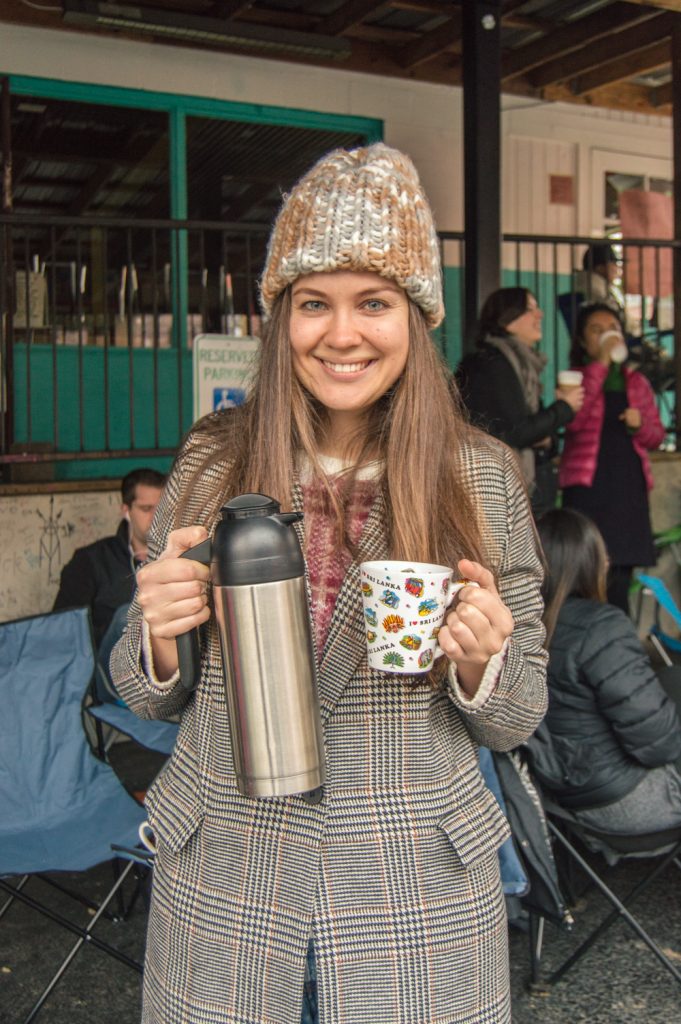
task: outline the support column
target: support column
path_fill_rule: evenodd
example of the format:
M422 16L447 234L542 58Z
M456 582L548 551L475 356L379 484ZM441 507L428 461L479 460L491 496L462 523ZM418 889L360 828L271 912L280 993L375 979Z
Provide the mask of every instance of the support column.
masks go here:
M501 0L468 0L462 6L463 22L465 252L464 350L471 348L473 329L482 303L488 294L500 286L501 268L500 180Z
M672 137L673 141L674 191L674 241L681 242L681 14L675 14L672 32L672 114L673 126ZM674 346L675 384L675 403L676 449L681 450L681 379L681 248L675 247L673 251Z

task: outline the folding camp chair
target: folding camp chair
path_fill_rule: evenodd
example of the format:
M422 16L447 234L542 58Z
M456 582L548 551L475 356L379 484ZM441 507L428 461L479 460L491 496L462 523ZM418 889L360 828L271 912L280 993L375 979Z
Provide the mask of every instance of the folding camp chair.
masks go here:
M149 750L168 755L172 754L179 726L176 722L171 722L141 719L130 710L114 688L109 674L108 663L112 649L122 632L127 616L128 605L123 605L116 611L98 650L92 682L89 689L85 710L94 723L95 739L98 756L106 758L109 750L117 735L121 734Z
M0 919L17 899L79 936L25 1020L25 1024L33 1020L83 944L93 945L140 972L141 965L94 935L92 931L136 864L130 860L85 927L59 913L25 892L35 877L59 887L57 879L46 876L45 872L82 872L112 859L111 843L134 848L138 839L138 828L145 817L143 808L129 796L111 768L93 755L82 725L81 704L95 668L91 626L87 609L74 609L0 624L0 697L3 706L0 721L0 888L10 897L0 909Z
M649 593L655 600L655 607L654 620L649 632L648 637L666 666L670 667L675 664L674 656L681 655L681 612L665 583L661 578L645 574L638 573L637 578L644 587L643 593ZM667 631L662 628L661 619L662 610L670 618L671 624L679 630L679 636L673 636Z
M681 973L632 911L631 904L672 864L681 870L681 826L645 835L626 835L604 832L581 823L570 812L559 805L543 789L542 798L551 834L565 856L570 867L578 867L585 873L590 882L596 886L614 909L583 940L574 952L542 982L544 986L550 986L562 979L604 933L620 919L624 920L680 985ZM607 870L597 872L587 851L600 854L610 866L625 858L652 858L653 862L638 883L622 898L617 895L606 878ZM541 953L541 948L535 950L535 973L538 978ZM575 898L572 881L569 886Z

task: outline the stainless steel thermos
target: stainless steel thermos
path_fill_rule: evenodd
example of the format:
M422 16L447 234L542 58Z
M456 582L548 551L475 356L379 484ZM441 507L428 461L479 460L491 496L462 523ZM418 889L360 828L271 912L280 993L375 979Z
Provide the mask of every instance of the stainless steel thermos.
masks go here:
M278 502L262 494L244 494L224 504L214 538L186 552L182 557L193 558L211 566L214 607L219 633L236 779L240 792L251 797L270 797L309 792L324 784L324 754L302 550L291 524L303 518L301 513L281 513ZM199 678L198 630L177 638L181 680L188 689L193 689Z

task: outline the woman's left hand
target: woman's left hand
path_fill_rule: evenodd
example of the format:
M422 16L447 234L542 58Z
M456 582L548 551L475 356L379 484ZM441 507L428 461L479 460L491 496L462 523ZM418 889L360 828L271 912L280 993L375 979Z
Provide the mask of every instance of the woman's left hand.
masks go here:
M510 611L500 598L491 572L479 563L464 558L457 564L461 576L477 583L477 587L465 587L457 593L455 604L448 613L438 635L438 643L447 657L456 664L458 683L471 699L477 691L490 658L501 650L505 641L513 631L514 621Z
M624 423L629 430L635 431L640 429L642 421L640 409L634 407L627 407L619 417Z

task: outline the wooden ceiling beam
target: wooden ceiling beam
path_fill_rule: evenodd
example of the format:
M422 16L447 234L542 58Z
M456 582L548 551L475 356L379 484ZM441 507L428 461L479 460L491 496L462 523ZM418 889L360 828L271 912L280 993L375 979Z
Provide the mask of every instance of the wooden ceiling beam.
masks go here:
M629 0L630 4L651 7L655 7L676 12L681 12L681 0Z
M543 92L544 98L550 101L565 102L586 106L628 111L658 116L664 112L651 104L651 92L649 88L623 81L616 84L599 89L585 95L574 95L564 83L547 87Z
M410 69L429 61L461 42L462 32L461 19L459 13L457 16L422 35L418 41L406 45L401 52L401 64L406 69Z
M618 60L624 61L646 47L658 44L671 36L673 16L667 13L654 16L641 24L610 33L607 37L600 40L597 46L586 46L538 67L528 75L528 79L533 86L541 88L554 83L571 79Z
M317 31L330 36L341 36L349 29L359 24L368 16L386 5L386 0L349 0L328 16L321 18L317 26Z
M254 0L219 0L207 11L207 16L221 20L228 20L236 18L241 15L253 5Z
M568 84L571 91L576 95L581 95L592 92L604 86L628 79L640 74L663 67L671 62L671 40L667 39L648 47L628 56L614 60L602 65L590 72L569 80Z
M633 8L631 4L623 2L616 2L605 9L554 29L551 33L544 38L509 51L502 55L502 79L506 80L516 75L527 73L536 67L586 45L591 49L598 49L595 45L600 39L612 35L616 27L621 28L640 23L656 15L649 10Z
M652 104L656 107L659 106L666 106L672 104L673 100L673 83L671 81L650 90Z

